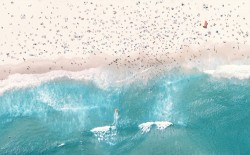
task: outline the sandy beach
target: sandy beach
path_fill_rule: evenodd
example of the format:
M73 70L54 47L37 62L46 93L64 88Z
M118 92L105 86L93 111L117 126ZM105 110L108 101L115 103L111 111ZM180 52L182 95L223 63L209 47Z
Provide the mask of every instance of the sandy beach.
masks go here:
M190 155L196 154L207 155L227 155L250 154L250 46L250 18L249 14L250 0L0 0L0 144L0 155L25 155L29 154L58 155L76 155L80 154L105 155L115 154L120 155L175 155L179 154Z
M131 68L142 70L154 66L164 66L168 68L176 67L206 69L213 69L217 66L234 64L241 65L249 65L250 61L249 23L250 20L247 13L250 3L243 1L228 1L224 2L210 1L153 1L134 1L130 0L126 3L122 1L111 1L100 2L95 0L89 1L63 1L38 0L30 1L3 1L0 5L0 18L3 19L0 25L0 80L6 79L9 75L17 73L25 74L44 73L54 70L80 71L85 69L103 66L107 67L124 68ZM208 24L207 28L202 27L205 20Z

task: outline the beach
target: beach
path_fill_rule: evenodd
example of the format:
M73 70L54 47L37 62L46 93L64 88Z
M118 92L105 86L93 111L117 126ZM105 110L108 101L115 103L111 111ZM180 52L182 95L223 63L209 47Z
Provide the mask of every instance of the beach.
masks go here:
M250 91L250 21L249 14L250 2L246 0L187 0L183 1L175 0L107 0L103 1L97 0L52 0L1 0L0 5L0 145L0 154L8 155L17 154L21 155L32 154L60 155L93 154L103 155L112 154L144 154L202 154L206 155L215 154L250 154L249 144L250 116Z
M185 2L169 1L164 2L160 1L151 2L143 1L128 1L127 3L120 1L107 1L103 2L95 1L60 2L54 1L45 0L41 1L23 1L4 2L0 5L1 9L1 19L5 20L1 24L0 80L6 79L9 75L17 73L43 73L54 70L61 70L78 71L99 66L114 66L118 68L128 67L132 68L145 69L158 64L163 64L168 67L184 67L204 69L209 69L214 68L219 65L237 64L242 65L249 65L249 19L247 15L248 2L241 1L237 2L231 1L224 2L208 1L189 1ZM208 28L203 28L203 22L208 20Z

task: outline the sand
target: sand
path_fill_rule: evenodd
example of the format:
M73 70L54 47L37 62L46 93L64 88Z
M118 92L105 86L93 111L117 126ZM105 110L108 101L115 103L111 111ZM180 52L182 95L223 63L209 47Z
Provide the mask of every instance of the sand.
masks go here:
M250 20L248 13L250 2L229 0L218 2L214 0L208 1L200 1L196 0L182 1L173 0L165 1L148 1L144 0L138 1L131 1L111 0L103 2L95 0L81 1L59 1L43 0L11 1L6 1L0 2L0 17L2 21L0 25L0 80L4 80L10 75L17 73L26 74L30 74L45 73L54 70L80 71L90 68L101 67L107 67L119 69L129 69L144 70L151 67L164 67L170 69L176 67L206 69L212 69L219 65L228 65L232 64L245 65L250 65L250 51L249 26ZM208 22L208 28L203 28L204 20Z

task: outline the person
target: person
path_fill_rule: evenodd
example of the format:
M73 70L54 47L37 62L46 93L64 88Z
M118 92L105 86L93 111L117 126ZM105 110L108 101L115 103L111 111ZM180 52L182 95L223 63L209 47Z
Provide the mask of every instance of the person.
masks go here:
M117 109L115 109L114 114L114 120L112 125L115 126L117 125L119 117L119 110Z
M208 21L205 21L203 27L203 28L207 28L208 23L206 22Z

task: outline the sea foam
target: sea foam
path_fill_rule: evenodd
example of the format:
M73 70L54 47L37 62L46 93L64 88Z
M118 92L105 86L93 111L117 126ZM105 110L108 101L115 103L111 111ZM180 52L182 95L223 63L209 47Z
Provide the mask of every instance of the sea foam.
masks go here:
M64 78L76 80L93 80L97 85L101 87L104 87L108 84L105 84L107 78L105 72L101 72L100 68L92 68L90 69L77 72L67 71L61 70L53 71L41 74L16 74L10 75L7 79L0 81L0 95L7 91L12 89L16 89L32 87L37 86L43 83L54 80Z
M167 127L173 125L171 122L165 121L158 121L154 122L148 122L140 124L139 127L142 132L142 133L146 133L150 131L152 127L153 126L155 125L157 129L162 130L166 129Z
M91 132L95 135L93 136L97 137L98 141L108 141L114 137L114 135L115 137L117 133L116 128L115 126L104 126L102 127L97 127L92 129Z
M14 89L16 89L34 87L46 82L64 78L68 79L84 81L93 81L99 88L104 89L105 89L111 86L118 86L123 84L124 83L128 84L132 82L142 75L145 77L151 69L152 68L148 68L141 71L133 71L132 73L128 73L121 71L116 71L108 69L101 67L97 67L99 68L92 68L81 71L74 72L72 71L59 70L51 71L46 73L38 74L14 74L9 76L8 78L4 80L0 80L0 95L1 95L5 92Z
M218 67L214 70L205 70L204 73L211 75L214 77L219 78L237 78L242 80L245 79L249 79L250 77L250 65L223 65Z

